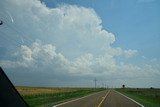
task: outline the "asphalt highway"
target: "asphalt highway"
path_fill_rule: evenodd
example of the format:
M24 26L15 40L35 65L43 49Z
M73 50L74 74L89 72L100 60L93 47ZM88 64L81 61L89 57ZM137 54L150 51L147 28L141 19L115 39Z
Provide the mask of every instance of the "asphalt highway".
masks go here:
M101 102L103 98L107 93L109 91L101 91L103 92L99 92L91 95L77 100L64 103L54 106L52 107L98 107L99 103Z
M139 104L139 103L125 96L118 92L112 90L111 92L110 90L110 92L107 96L105 101L102 107L143 107L143 105Z
M142 105L130 98L125 96L122 94L116 91L112 90L109 91L105 91L99 92L95 94L94 94L81 98L67 102L59 104L60 105L52 106L55 107L145 107Z

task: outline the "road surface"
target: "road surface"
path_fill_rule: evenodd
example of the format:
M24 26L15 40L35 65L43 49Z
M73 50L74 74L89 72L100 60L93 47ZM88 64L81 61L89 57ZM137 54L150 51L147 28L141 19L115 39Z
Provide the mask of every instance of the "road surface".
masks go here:
M86 97L64 103L54 106L52 107L144 107L144 106L138 103L130 98L127 97L120 93L113 90L109 91L104 91L94 94L90 95Z
M104 102L102 107L142 107L144 106L135 101L129 98L118 92L112 90L111 92L110 90L110 92L107 96L105 101Z
M99 92L88 96L83 98L79 99L78 100L65 103L63 103L52 107L98 107L98 104L102 101L102 97L104 97L107 93L107 91L101 91L103 92Z

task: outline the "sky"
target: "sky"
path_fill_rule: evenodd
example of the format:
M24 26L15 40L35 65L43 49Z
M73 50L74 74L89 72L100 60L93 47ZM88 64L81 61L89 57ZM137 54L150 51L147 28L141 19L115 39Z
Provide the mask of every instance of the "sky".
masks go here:
M100 0L102 1L94 0L18 0L0 0L0 20L4 22L0 27L0 65L11 80L14 85L19 86L69 87L94 87L94 79L96 78L98 87L108 86L109 87L121 87L123 83L128 87L155 87L160 88L160 20L159 22L160 16L160 0Z

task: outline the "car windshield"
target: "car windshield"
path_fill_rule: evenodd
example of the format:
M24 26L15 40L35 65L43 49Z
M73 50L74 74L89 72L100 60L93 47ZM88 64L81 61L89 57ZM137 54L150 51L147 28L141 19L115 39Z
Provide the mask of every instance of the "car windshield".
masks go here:
M116 89L120 92L131 94L136 93L135 96L142 95L146 96L151 99L156 99L152 103L160 105L159 101L160 99L160 78L160 20L160 1L158 0L0 0L0 65L17 90L31 107L42 106L52 106L67 101L105 90ZM101 100L96 100L94 106L100 104ZM136 101L144 105L147 103ZM109 93L115 94L113 90ZM153 94L146 94L142 92L151 93ZM126 89L125 91L121 89Z

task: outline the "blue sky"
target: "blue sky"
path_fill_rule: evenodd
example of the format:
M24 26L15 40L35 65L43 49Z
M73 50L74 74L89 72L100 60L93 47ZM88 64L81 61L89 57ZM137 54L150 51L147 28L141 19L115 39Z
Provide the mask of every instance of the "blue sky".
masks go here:
M0 2L0 19L5 23L0 26L0 65L5 71L11 80L15 85L34 86L51 86L55 87L59 86L86 87L94 87L93 79L97 78L99 86L102 84L106 84L110 87L120 87L123 83L130 87L160 87L160 82L159 78L160 74L160 24L159 20L160 16L159 10L160 6L160 1L156 0L100 0L102 1L94 0L40 0L23 0L25 1L17 0L15 1L5 0Z
M153 58L157 57L159 60L160 56L160 41L159 43L160 37L160 21L159 23L160 15L160 11L159 13L160 7L160 1L156 0L104 0L98 1L96 0L43 0L48 7L52 8L62 4L68 4L82 6L86 7L93 8L100 17L102 21L103 28L108 30L109 31L114 33L116 37L116 42L112 45L116 46L129 49L129 48L136 49L140 52L140 55L143 55L149 58Z

